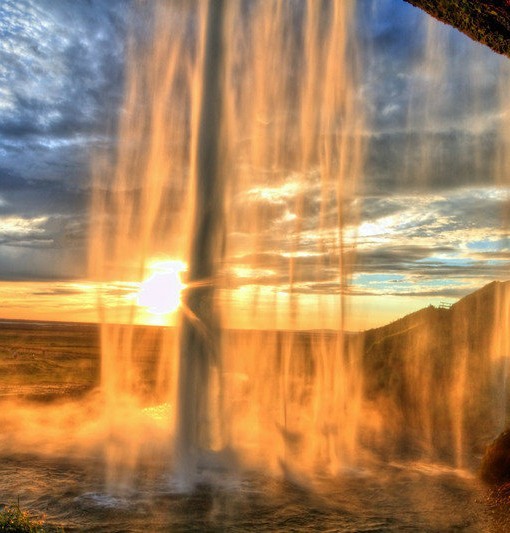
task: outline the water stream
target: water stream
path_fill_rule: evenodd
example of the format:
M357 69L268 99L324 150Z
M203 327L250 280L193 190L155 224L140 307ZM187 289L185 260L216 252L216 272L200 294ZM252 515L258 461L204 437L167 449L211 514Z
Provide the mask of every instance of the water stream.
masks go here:
M371 50L356 30L359 18L355 2L219 2L159 3L141 9L151 31L132 37L117 151L98 166L91 254L91 276L106 281L107 296L102 303L102 387L111 436L106 455L109 486L114 491L135 479L145 446L143 431L125 431L122 421L145 409L157 409L165 421L165 443L158 447L168 455L168 473L187 492L197 484L203 463L223 470L256 469L311 485L316 476L363 469L382 458L406 457L459 469L475 467L483 441L504 427L507 409L508 286L496 286L494 296L482 296L469 308L456 304L447 315L432 311L392 326L382 337L348 334L350 303L347 296L359 290L351 281L357 263L356 246L365 175L371 173L370 159L381 134L374 134L374 115L363 92ZM504 184L507 138L504 119L490 138L467 128L476 122L487 88L477 81L481 61L475 57L458 75L469 79L468 112L453 114L458 88L454 81L450 35L431 19L421 29L424 43L408 82L408 104L401 155L389 188L423 195L437 181L448 180L449 160L444 145L450 138L474 176L491 171L496 185ZM145 342L134 332L140 306L126 304L122 290L115 307L107 283L146 279L155 260L165 258L184 265L184 289L175 331L155 348L153 385L147 386L140 365ZM504 115L507 103L502 89L491 97ZM122 304L129 310L122 326L116 314Z
M296 467L300 475L312 475L315 470L334 472L356 465L362 384L359 346L347 345L343 333L344 308L343 295L349 278L353 242L347 242L345 233L356 221L356 189L361 185L363 111L356 87L358 43L351 24L353 3L205 2L194 4L154 4L152 35L133 45L117 153L98 175L94 211L95 228L91 248L92 278L117 280L145 279L150 262L162 255L186 264L178 340L160 348L157 382L163 385L152 390L150 402L170 405L169 427L174 458L168 467L190 488L202 453L236 457L235 462L280 472ZM138 388L137 348L131 327L117 326L115 316L104 303L102 382L114 432L119 419L150 400ZM322 327L320 296L304 296L311 304L302 306L303 297L309 284L333 284L336 297L335 336L320 331L305 348L297 333L311 307L318 315L315 327ZM110 454L112 473L137 465L138 435L116 435L120 449ZM260 333L260 324L244 335L222 336L223 330L235 328L239 306L243 308L245 330L254 316L268 333ZM281 314L278 329L284 324L289 333L280 337L273 325L276 314ZM164 21L179 16L180 25L171 32ZM273 204L273 212L264 212L263 199ZM282 278L277 282L264 283L264 275ZM137 309L132 309L130 321L135 324Z

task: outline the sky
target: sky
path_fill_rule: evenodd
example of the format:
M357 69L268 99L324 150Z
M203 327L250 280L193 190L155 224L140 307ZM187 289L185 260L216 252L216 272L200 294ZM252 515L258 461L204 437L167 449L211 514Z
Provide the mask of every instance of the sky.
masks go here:
M401 0L358 0L356 25L362 69L357 95L364 108L364 178L357 193L359 213L356 225L347 229L347 238L357 244L349 300L353 319L349 327L356 330L383 324L429 304L450 303L495 279L508 279L510 250L506 222L510 159L510 61L440 23ZM127 0L2 0L0 10L0 318L15 318L88 321L97 319L97 286L89 277L87 254L90 231L89 209L92 192L92 161L95 152L115 146L120 137L115 125L123 105L131 2ZM285 287L287 252L276 236L262 252L269 267L254 274L246 253L236 262L236 290L249 292L255 275L264 303L259 311L269 315L276 302L283 306L289 297ZM302 275L294 291L304 307L311 299L329 315L338 312L338 285L331 276L317 276L312 247L294 260ZM251 191L242 204L248 209L252 203L272 214L271 232L278 237L288 231L296 189L290 176L285 182L264 191ZM303 181L312 213L318 192L314 180ZM122 292L130 302L136 299L137 284L124 282ZM301 240L308 242L305 223Z

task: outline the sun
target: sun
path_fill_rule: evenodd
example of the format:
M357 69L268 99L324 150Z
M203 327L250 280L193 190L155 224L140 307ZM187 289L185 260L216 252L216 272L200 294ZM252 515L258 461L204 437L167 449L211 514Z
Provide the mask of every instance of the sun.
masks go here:
M181 279L181 273L186 270L186 266L182 261L172 260L166 260L164 261L152 261L149 266L149 275L145 280L141 282L140 287L136 296L137 305L141 307L145 307L148 313L155 315L165 315L176 311L179 307L181 303L181 295L185 285Z

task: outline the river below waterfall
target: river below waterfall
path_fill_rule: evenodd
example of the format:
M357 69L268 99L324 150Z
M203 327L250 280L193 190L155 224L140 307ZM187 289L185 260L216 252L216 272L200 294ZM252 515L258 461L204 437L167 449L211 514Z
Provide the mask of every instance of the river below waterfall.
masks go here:
M97 460L59 458L35 455L11 454L0 458L0 492L4 503L15 503L19 500L21 507L45 516L46 524L63 527L65 531L135 532L140 531L258 531L303 532L307 531L372 532L399 531L434 532L460 531L471 532L501 532L510 530L510 513L505 512L504 504L496 501L474 475L435 465L414 463L385 465L372 470L347 472L335 478L316 482L313 489L307 489L297 483L272 478L261 473L226 474L219 471L203 471L204 481L192 494L181 494L172 484L171 474L147 465L140 469L137 485L122 496L108 495L104 490L103 467Z

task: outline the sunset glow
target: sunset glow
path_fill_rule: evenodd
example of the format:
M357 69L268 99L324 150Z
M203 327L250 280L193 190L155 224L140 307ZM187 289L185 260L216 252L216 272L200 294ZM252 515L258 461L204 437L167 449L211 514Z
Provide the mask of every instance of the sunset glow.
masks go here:
M179 261L158 261L150 263L150 274L140 285L137 295L136 301L138 306L145 307L148 313L156 315L165 315L173 312L177 310L181 303L181 294L185 286L181 279L181 274L186 268L184 263Z
M500 470L497 441L509 455L510 386L510 50L502 57L410 5L416 3L458 6L456 0L118 0L98 1L0 0L0 456L2 463L0 521L13 510L36 521L43 512L50 522L42 530L118 531L233 530L423 531L484 530L501 522L493 497L506 496L480 482L510 484L510 472L489 472L488 463Z

